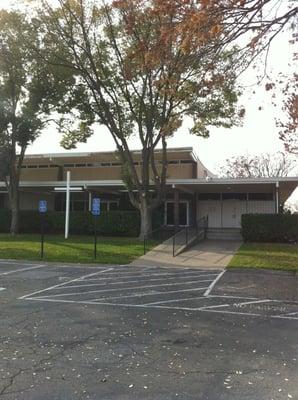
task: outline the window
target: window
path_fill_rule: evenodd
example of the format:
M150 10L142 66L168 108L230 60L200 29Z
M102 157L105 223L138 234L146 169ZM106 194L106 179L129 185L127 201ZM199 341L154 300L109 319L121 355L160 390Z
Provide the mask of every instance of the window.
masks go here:
M111 201L109 204L109 210L117 210L119 205L117 204L119 203Z
M101 203L101 211L108 211L117 210L119 206L119 202L114 200L115 201L106 200L102 200Z
M250 193L248 194L249 200L269 201L272 201L273 199L273 193Z
M72 211L85 211L86 209L86 201L84 200L73 200L72 203Z
M4 207L4 200L5 194L4 193L0 193L0 209L3 209Z
M240 200L245 201L247 198L247 194L245 193L223 193L222 195L222 199L225 200Z
M87 211L88 209L88 200L85 192L80 192L82 193L71 193L70 196L70 210L73 211ZM63 195L62 202L62 208L64 212L66 209L66 196L63 192L62 197Z
M166 205L166 225L174 225L174 203L172 202L167 202Z
M183 164L192 164L195 163L191 160L181 160L180 163Z
M181 226L185 226L189 225L189 202L187 201L180 201L179 204L179 225ZM167 201L165 204L165 214L166 222L165 220L166 225L170 225L168 226L174 225L175 221L174 220L174 202L172 201Z
M220 193L199 193L199 200L220 200Z

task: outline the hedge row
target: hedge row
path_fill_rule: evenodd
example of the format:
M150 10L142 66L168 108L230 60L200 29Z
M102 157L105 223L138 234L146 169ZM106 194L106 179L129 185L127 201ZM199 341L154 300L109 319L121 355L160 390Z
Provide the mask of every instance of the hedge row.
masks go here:
M140 219L138 211L110 211L108 212L102 212L97 221L98 232L104 235L127 236L137 236L139 233ZM91 213L77 212L71 212L70 217L70 233L75 234L90 234L94 232L94 218ZM20 233L40 233L40 214L35 211L20 211ZM65 212L49 212L45 214L45 229L46 233L55 234L64 232L65 216ZM5 233L9 232L10 224L10 210L0 210L0 232Z
M298 242L298 214L245 214L242 217L242 234L244 241L255 242Z

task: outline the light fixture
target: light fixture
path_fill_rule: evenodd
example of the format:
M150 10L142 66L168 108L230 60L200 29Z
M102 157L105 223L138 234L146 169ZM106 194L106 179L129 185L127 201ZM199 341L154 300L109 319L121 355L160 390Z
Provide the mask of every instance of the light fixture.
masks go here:
M68 189L72 192L78 192L83 191L83 188L81 187L71 187ZM67 188L65 187L56 187L55 186L54 191L61 192L66 192L67 190Z

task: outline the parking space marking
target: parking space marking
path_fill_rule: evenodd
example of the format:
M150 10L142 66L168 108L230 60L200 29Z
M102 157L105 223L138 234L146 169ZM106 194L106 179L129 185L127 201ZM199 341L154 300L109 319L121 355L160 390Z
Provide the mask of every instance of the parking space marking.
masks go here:
M2 264L6 265L4 264L22 265L31 265L33 266L37 264L32 263L24 262L16 260L7 260L1 259L0 261L0 265Z
M69 283L74 282L82 278L83 277L78 277L80 278L73 279L69 281L63 282L65 283L58 284L48 288L40 290L30 294L19 297L20 300L25 299L28 297L54 289L58 287L67 285ZM101 270L101 271L86 275L87 276L92 276L112 270L114 268L107 268L109 269Z
M178 302L181 302L190 300L205 299L204 295L199 297L192 297L180 299L176 299L160 301L156 302L149 303L145 303L146 306L149 306L162 304Z
M188 285L198 283L197 281L188 281L190 282L186 282L180 283L182 282L165 284L154 285L138 286L119 288L108 289L98 290L92 290L88 292L75 292L73 293L55 294L49 296L54 297L72 296L85 294L96 293L101 293L115 291L135 290L136 289L145 289L158 287L171 286L184 285ZM206 289L206 287L204 288L200 288L202 289ZM38 296L41 297L45 297L43 296ZM105 283L104 286L106 286Z
M294 320L298 320L298 313L295 302L287 302L280 300L268 299L262 299L254 297L233 295L213 295L212 291L219 280L223 276L224 271L197 270L193 269L183 270L149 267L145 268L128 266L123 267L115 266L85 275L18 298L24 300L46 301L56 303L63 303L97 305L117 307L152 309L163 309L175 311L200 312L207 312L225 315L233 315Z
M201 309L208 309L225 307L232 306L236 307L240 307L244 305L248 305L258 303L263 303L270 302L273 300L263 299L257 299L251 301L238 303L224 304L215 305L211 306L202 307ZM224 299L224 296L223 297Z
M107 283L95 283L91 284L85 284L69 286L69 285L66 287L67 289L72 288L82 288L87 287L102 286L106 286ZM112 285L130 284L140 282L139 280L133 280L131 281L124 281L110 282L107 284ZM192 281L195 282L199 283L204 282L209 282L213 280L207 279L209 280L204 280ZM145 282L159 281L162 279L153 279L151 280L149 279ZM176 277L174 278L167 278L167 282L170 279L177 279ZM160 285L156 285L159 286L165 286L164 282ZM176 283L174 284L165 284L168 285L176 285L180 283ZM187 277L183 277L183 279L190 279ZM196 278L194 275L192 278ZM62 287L62 289L65 289L65 287ZM184 284L181 282L180 280L181 284ZM130 287L126 288L129 289L129 288Z
M129 276L125 279L135 278L146 277L157 276L166 277L167 281L169 279L177 279L177 273L176 275L172 273L162 273L160 274L150 274L142 275L142 274L131 276ZM210 277L216 275L217 277L217 274L206 274L194 276L195 272L191 273L183 274L179 274L183 277ZM87 282L103 280L111 280L115 278L111 277L102 277L100 278L81 279L83 280L81 281ZM120 277L124 279L126 275L117 275L117 274L114 276ZM158 279L159 280L163 278ZM212 279L209 280L212 281Z
M42 268L46 266L47 265L37 265L36 267L36 265L33 267L25 268L21 268L17 270L8 271L3 273L0 273L0 276L4 276L16 273L32 270ZM27 265L31 265L29 264L24 264Z
M224 270L219 274L218 275L209 286L205 293L204 292L204 296L208 296L209 295L216 284L223 275L225 272L225 270Z
M130 298L141 297L153 296L160 295L174 294L188 292L197 291L201 291L206 290L206 287L200 287L202 288L186 289L179 290L173 291L164 291L160 292L156 291L152 293L142 293L129 295L123 296L109 297L94 299L90 301L93 301L110 300ZM146 303L143 305L145 306L148 304ZM116 305L118 304L114 303L112 303Z

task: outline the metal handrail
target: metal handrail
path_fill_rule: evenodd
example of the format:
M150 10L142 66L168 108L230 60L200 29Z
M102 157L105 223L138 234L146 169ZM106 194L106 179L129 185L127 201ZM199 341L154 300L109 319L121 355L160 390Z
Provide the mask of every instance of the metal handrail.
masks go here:
M150 238L157 232L162 232L162 233L166 232L165 229L166 226L165 225L161 225L161 226L151 231L150 237L146 236L144 236L143 241L143 249L144 255L146 254L147 250L147 243ZM163 241L164 237L164 235L162 234L159 241Z
M174 258L176 255L175 246L176 248L176 238L179 234L180 235L183 237L184 237L185 243L179 246L180 247L185 244L186 245L188 244L189 234L189 228L191 228L191 226L186 226L182 227L179 227L179 229L180 230L176 231L177 228L175 226L174 233L174 234L172 238L173 239L172 254Z
M181 227L180 228L178 232L176 232L176 227L175 229L173 237L172 250L172 254L174 258L177 255L176 250L177 240L177 235L180 234L184 240L179 245L179 247L186 246L188 245L189 239L189 229L194 228L196 232L196 238L198 238L203 229L204 235L204 239L206 239L208 226L208 214L207 216L200 218L193 226L189 226Z

